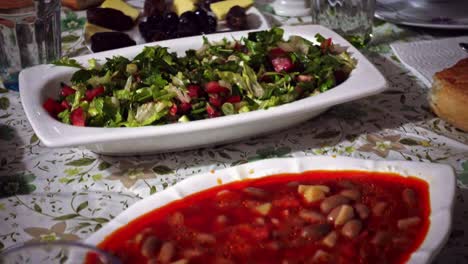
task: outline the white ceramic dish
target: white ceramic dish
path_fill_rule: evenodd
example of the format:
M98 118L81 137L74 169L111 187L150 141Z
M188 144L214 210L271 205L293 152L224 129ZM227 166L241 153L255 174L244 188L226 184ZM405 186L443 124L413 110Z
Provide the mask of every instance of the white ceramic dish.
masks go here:
M269 28L269 24L266 19L257 8L252 6L252 7L248 8L246 12L247 16L247 28L250 30L264 30ZM137 26L134 26L131 30L123 32L130 36L135 41L137 45L141 44L145 44L146 42L141 35ZM219 33L225 32L232 31L227 25L225 20L218 22L217 31ZM87 48L92 52L91 48L91 44L89 40L86 40L86 36L85 38ZM83 35L85 36L87 32L83 31Z
M326 37L331 37L335 43L345 46L357 61L357 66L345 82L330 90L321 94L265 110L261 110L240 114L184 123L132 128L111 128L77 127L61 123L53 118L41 107L47 97L54 97L58 95L60 82L68 82L72 74L77 69L47 65L42 65L23 70L19 77L21 99L26 115L36 134L44 145L48 147L60 147L83 146L97 153L119 155L180 150L236 140L280 129L286 128L316 116L332 106L382 92L386 86L386 81L379 71L354 47L336 33L324 27L315 25L284 27L286 39L289 35L300 35L313 41L315 33L319 33ZM200 36L164 41L156 43L162 46L166 46L182 55L184 51L190 48L198 48L203 44ZM92 54L75 58L85 65L90 58L101 60L117 54L132 58L143 49L144 45ZM225 37L238 39L246 35L247 31L207 35L209 40L219 40ZM155 43L145 45L155 45Z
M375 15L378 18L392 23L410 26L441 29L448 29L457 30L468 29L468 4L466 0L450 0L444 1L438 0L377 0Z
M387 172L397 173L403 177L412 176L424 180L429 184L430 202L430 226L427 234L422 244L410 257L409 264L415 264L430 263L447 240L451 226L453 207L454 203L456 182L453 170L450 166L446 165L401 161L376 161L339 157L314 156L316 157L272 159L255 162L229 168L218 171L192 176L165 190L140 201L131 206L84 241L86 244L97 245L106 237L135 218L173 201L202 190L218 185L219 178L224 183L241 180L247 178L257 178L280 173L297 173L314 170L353 170Z

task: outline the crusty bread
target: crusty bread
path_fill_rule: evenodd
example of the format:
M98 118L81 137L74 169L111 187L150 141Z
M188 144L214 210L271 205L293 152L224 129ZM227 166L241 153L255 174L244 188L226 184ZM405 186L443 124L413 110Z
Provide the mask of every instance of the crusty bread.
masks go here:
M468 58L466 58L461 60L451 67L438 72L434 76L434 80L432 88L429 94L429 102L434 113L444 120L458 128L468 133Z

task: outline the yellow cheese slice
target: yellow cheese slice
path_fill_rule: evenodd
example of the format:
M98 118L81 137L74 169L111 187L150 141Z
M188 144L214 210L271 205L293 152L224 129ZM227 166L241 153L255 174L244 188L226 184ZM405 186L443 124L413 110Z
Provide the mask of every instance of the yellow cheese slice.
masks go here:
M173 3L173 8L175 13L179 16L185 12L189 11L193 11L197 8L196 7L194 3L196 1L192 0L174 0Z
M84 29L85 40L88 42L90 41L91 36L95 34L95 33L104 32L109 32L114 30L92 24L88 22L86 22Z
M239 5L240 7L247 8L253 5L253 0L228 0L224 1L216 2L209 5L212 11L216 16L218 20L223 20L225 19L228 12L233 6Z
M132 18L134 22L138 18L139 14L139 10L129 5L122 0L107 0L102 3L101 7L106 8L112 8L118 10L122 12L126 15Z

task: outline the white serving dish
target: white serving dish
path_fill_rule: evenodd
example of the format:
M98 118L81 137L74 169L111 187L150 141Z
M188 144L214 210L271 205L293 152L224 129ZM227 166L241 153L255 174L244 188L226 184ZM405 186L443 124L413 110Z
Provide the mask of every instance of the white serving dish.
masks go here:
M245 164L217 171L192 176L163 191L148 197L134 204L84 241L86 244L97 245L109 235L132 220L153 210L188 195L219 185L219 179L223 184L248 178L258 178L270 175L284 173L297 173L314 170L329 170L333 171L348 170L387 172L397 173L403 177L412 176L424 180L429 184L430 206L430 224L428 232L422 244L410 257L408 264L416 264L431 263L448 238L451 226L453 209L455 196L456 180L453 169L447 165L402 161L375 161L341 157L313 156L315 157L289 158L280 158L264 160Z
M357 66L346 81L334 88L318 95L268 109L234 115L183 123L132 128L111 128L77 127L59 122L53 118L43 109L42 105L46 98L59 96L59 82L68 82L72 74L77 69L48 65L41 65L26 69L21 72L19 78L21 100L27 117L39 139L46 147L60 147L83 146L95 152L104 154L123 155L159 152L193 148L224 142L233 141L264 133L286 128L314 117L325 111L332 106L361 98L382 92L386 86L386 81L380 72L355 48L348 42L336 33L324 27L317 25L308 25L304 26L284 27L286 39L291 35L299 35L313 41L316 33L332 38L334 42L342 46L349 47L348 50L357 61ZM197 36L148 44L166 46L182 55L185 50L199 48L202 44L202 37ZM87 64L88 59L93 58L100 60L117 55L132 57L139 53L145 45L130 47L83 56L75 58L81 63ZM248 31L206 35L209 40L219 40L225 37L238 39L246 35Z

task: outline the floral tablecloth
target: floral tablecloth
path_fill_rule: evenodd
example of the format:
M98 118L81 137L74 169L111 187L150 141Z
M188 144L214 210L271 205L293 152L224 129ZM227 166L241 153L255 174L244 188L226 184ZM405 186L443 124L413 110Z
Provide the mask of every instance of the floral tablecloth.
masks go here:
M86 238L136 201L162 190L185 178L201 172L228 167L256 160L277 157L296 157L318 155L338 155L369 159L389 159L442 163L451 165L457 171L458 183L453 228L449 239L435 263L468 263L468 134L456 129L433 115L429 109L426 98L428 88L405 69L392 53L389 44L393 42L427 39L443 36L447 32L405 28L376 20L373 43L362 52L375 64L388 80L389 88L386 92L369 98L337 106L320 116L297 126L270 135L243 140L235 143L188 151L147 156L113 157L99 155L82 148L70 148L52 149L44 147L35 135L24 114L18 93L0 88L0 250L20 242L66 239L71 240ZM84 12L73 12L63 8L62 21L62 36L64 55L71 56L89 53L84 44L82 32L85 21ZM279 18L274 15L270 4L258 4L271 23L276 25L304 23L305 19ZM463 34L463 32L452 32L449 34Z

